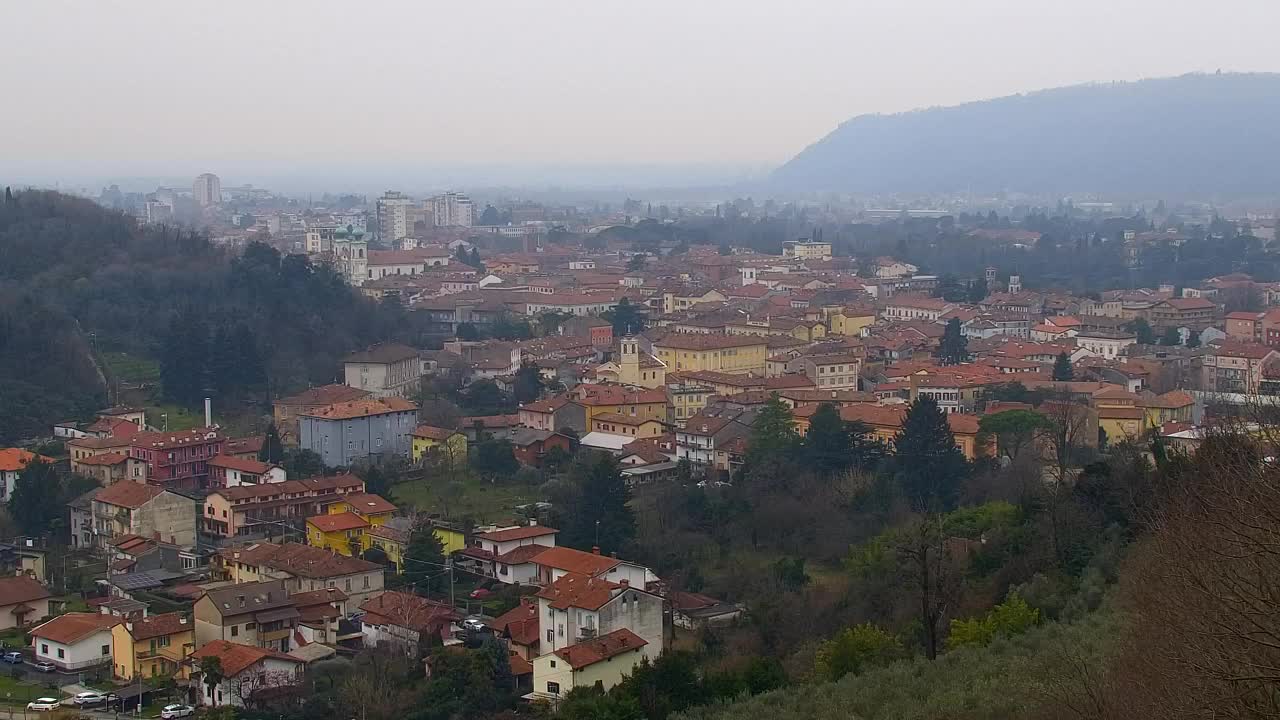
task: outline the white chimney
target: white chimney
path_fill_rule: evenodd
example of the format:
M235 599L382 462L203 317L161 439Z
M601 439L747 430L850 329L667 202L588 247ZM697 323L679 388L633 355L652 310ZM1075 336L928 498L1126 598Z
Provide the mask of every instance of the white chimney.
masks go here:
M207 397L204 400L205 422L205 427L207 428L212 426L211 408L211 398Z
M531 527L535 527L538 525L538 521L535 519L530 519L529 522L529 526Z

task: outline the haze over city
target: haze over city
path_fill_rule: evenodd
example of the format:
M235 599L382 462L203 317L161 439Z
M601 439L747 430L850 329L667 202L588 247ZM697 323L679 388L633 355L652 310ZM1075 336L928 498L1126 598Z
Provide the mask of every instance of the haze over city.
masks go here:
M274 183L282 190L371 189L393 184L578 185L701 185L733 182L765 174L851 117L969 101L1070 84L1205 72L1280 70L1274 39L1280 5L1265 0L1084 2L826 2L497 2L436 3L216 2L199 7L152 1L11 3L0 32L0 56L9 68L39 66L39 72L8 72L0 169L13 180L42 184L189 176L211 169L249 182Z

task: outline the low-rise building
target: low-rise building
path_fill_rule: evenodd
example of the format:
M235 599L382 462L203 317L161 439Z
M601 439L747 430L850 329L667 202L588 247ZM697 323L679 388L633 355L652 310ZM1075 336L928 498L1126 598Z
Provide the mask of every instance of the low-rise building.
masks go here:
M388 591L360 605L362 613L361 624L365 647L383 647L415 657L432 642L433 637L445 643L451 643L458 628L456 623L463 618L454 608L448 605L431 601L416 595L394 591Z
M303 661L278 651L222 640L215 640L201 646L190 655L190 685L197 690L200 705L208 707L243 706L253 704L258 697L277 697L291 689L299 691L305 665ZM217 658L224 678L216 684L205 683L199 671L200 663L204 658Z
M663 599L638 587L632 587L626 579L616 582L574 573L568 573L538 591L539 615L542 632L541 643L542 653L551 652L623 629L633 632L645 641L644 655L654 659L662 652L664 636Z
M138 677L154 678L171 676L178 672L181 662L195 649L194 624L181 612L172 612L163 614L126 620L113 626L111 632L113 674L118 680L130 681Z
M100 489L93 497L90 505L93 540L91 544L104 549L113 539L129 534L156 539L175 545L183 546L194 545L196 540L197 504L192 498L158 486L131 482L122 482Z
M379 398L391 397L406 398L411 397L417 392L421 377L421 365L418 351L408 346L390 343L373 346L363 351L351 354L344 359L344 381L347 386L366 391ZM316 409L298 413L302 415L313 413Z
M316 452L327 467L347 467L357 460L377 456L389 456L410 457L412 448L412 434L417 424L417 405L398 397L391 396L378 399L366 399L335 404L299 415L300 447Z
M468 445L466 435L456 430L425 425L420 425L412 431L412 442L411 458L416 463L428 459L439 459L449 463L466 463Z
M52 663L60 670L68 672L84 670L112 663L112 628L122 622L121 618L110 615L94 613L74 612L58 616L30 630L35 659Z
M50 600L52 596L45 586L33 579L24 575L0 578L0 630L24 626L50 615Z
M301 616L289 594L285 580L269 580L255 583L237 584L206 590L194 603L193 610L196 644L202 646L216 640L239 643L284 652L291 650L291 638Z
M327 513L330 506L348 494L363 493L364 483L358 476L343 474L264 485L247 485L213 491L205 498L200 530L205 536L216 541L237 538L304 534L304 518Z
M236 487L242 485L254 485L284 482L287 478L286 471L278 465L262 462L258 460L233 457L226 455L219 455L209 461L210 477L210 487L223 488Z
M527 698L561 700L574 688L600 687L607 690L621 682L625 676L631 674L644 657L645 641L630 630L622 629L547 653L533 660L534 690Z
M333 589L341 590L354 606L382 592L384 585L384 568L380 565L363 559L341 555L331 551L298 543L287 542L282 544L262 543L224 548L214 558L214 571L237 584L262 582L269 580L283 580L291 596L301 593Z
M298 416L304 413L311 412L334 404L362 399L372 395L371 391L340 384L334 384L311 388L299 394L274 401L273 410L273 418L282 443L295 446L299 443Z
M44 462L53 463L52 459L41 456L19 448L2 448L0 452L0 500L8 502L16 485L18 474L32 462Z

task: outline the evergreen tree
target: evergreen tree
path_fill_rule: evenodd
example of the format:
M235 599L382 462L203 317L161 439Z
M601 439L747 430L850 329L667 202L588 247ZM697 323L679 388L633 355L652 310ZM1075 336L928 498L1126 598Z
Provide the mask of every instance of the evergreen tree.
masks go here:
M231 335L231 344L235 351L237 360L237 370L232 377L237 388L250 391L258 391L265 387L267 378L263 356L259 349L255 335L248 325L242 323L237 325Z
M284 463L285 459L285 454L283 446L279 436L277 427L274 422L269 424L265 434L263 445L258 455L259 461L278 465Z
M474 268L478 270L483 271L485 268L477 248L473 247L470 252L469 259L469 264Z
M490 204L487 204L480 216L478 224L485 226L492 226L500 224L500 215L497 209Z
M53 464L33 459L19 471L8 505L10 513L25 535L40 536L47 534L53 522L61 516L64 511L60 490L61 480Z
M961 324L958 318L952 317L946 325L945 330L935 355L943 365L954 365L964 362L968 359L967 340L963 334Z
M464 246L460 245L455 250L454 259L459 263L463 265L470 265L470 258Z
M404 549L401 572L405 581L415 592L425 595L433 589L438 589L447 585L447 572L443 544L434 532L434 527L425 519L419 519L410 531L409 545Z
M1176 346L1181 344L1181 335L1179 329L1175 327L1168 327L1165 331L1160 339L1159 344L1163 346Z
M630 334L638 334L645 329L644 318L636 306L632 304L629 298L623 297L609 315L613 325L613 333L615 337L621 337Z
M747 453L746 461L753 474L760 472L773 472L778 469L778 465L791 459L799 440L792 414L787 405L774 393L758 414L752 428Z
M541 395L544 384L538 367L531 362L525 362L515 375L512 387L514 396L517 402L524 403L536 401Z
M1064 352L1060 352L1056 358L1052 373L1052 380L1059 382L1071 382L1074 378L1074 371L1069 356Z
M980 303L985 299L988 293L987 283L985 278L979 278L971 282L968 291L968 300L972 303Z
M514 456L513 447L509 440L489 438L476 443L471 459L472 468L483 477L491 479L504 478L509 478L520 469L520 465Z
M921 397L911 405L904 419L902 429L894 443L894 464L895 476L901 489L915 512L925 513L944 512L954 509L959 498L962 485L969 473L969 464L956 444L945 413L940 410L933 399Z
M1127 326L1130 331L1135 333L1137 344L1153 345L1156 341L1153 329L1144 318L1137 318Z
M601 553L617 552L626 553L636 535L636 523L634 514L628 505L630 493L624 481L615 457L606 453L587 453L571 468L570 481L577 489L576 506L568 517L564 533L566 544L583 549L599 546Z
M1189 348L1198 348L1201 344L1200 332L1193 331L1189 333L1185 346Z
M207 360L207 369L210 387L221 397L230 395L237 384L237 376L239 372L238 361L235 350L233 346L230 332L225 324L219 324L215 329Z
M811 417L808 430L803 440L803 455L807 465L820 473L827 474L846 470L853 463L849 453L851 442L849 430L835 406L830 403L821 403Z

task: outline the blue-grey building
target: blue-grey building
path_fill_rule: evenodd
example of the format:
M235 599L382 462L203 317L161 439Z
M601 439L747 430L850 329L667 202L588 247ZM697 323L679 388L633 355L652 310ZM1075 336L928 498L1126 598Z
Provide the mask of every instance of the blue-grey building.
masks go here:
M298 415L300 447L318 453L327 467L349 466L355 461L373 456L398 456L407 458L411 455L412 433L417 424L417 405L398 397L366 398L338 403L302 413Z

